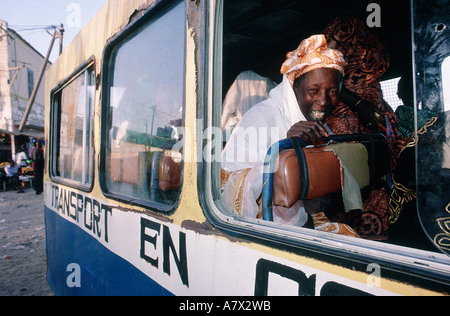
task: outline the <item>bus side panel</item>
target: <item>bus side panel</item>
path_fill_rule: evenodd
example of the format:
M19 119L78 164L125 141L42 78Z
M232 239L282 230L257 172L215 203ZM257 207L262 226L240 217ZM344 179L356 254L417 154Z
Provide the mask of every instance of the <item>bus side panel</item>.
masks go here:
M389 286L384 289L367 282L366 273L356 273L350 278L348 270L309 258L300 258L296 261L283 258L278 251L269 254L256 244L223 238L192 221L186 222L183 227L166 220L119 208L87 195L54 185L47 185L45 210L46 220L48 270L48 280L56 295L245 295L332 295L336 294L371 295L395 295L397 290L402 293L402 289Z
M48 272L47 279L55 295L173 295L124 259L110 251L94 238L80 228L66 220L45 206L45 215L47 243Z

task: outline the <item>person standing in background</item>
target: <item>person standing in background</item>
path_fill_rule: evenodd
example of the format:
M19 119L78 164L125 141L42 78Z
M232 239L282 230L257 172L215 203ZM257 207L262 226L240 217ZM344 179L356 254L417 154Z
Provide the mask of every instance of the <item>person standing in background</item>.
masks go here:
M25 151L25 148L22 144L19 149L20 150L16 155L16 157L15 162L18 167L18 168L27 166L27 161L28 157Z
M35 190L37 195L41 194L43 191L43 182L44 160L44 155L42 147L42 140L38 141L37 140L33 140L33 146L35 147L32 152L32 157L34 165L34 188Z

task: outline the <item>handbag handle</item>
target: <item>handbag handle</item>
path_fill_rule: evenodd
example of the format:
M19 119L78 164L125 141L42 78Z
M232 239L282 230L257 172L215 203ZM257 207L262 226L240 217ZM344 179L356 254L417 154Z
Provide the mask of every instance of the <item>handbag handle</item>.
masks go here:
M272 199L273 193L273 188L274 168L276 164L276 160L280 151L287 149L291 149L295 146L297 146L297 150L300 149L300 152L304 154L303 150L301 148L307 145L302 139L293 137L280 140L280 141L275 143L268 149L264 163L263 181L262 198L262 215L263 219L269 221L273 221ZM306 164L306 159L303 159L305 162ZM306 189L306 193L308 192Z
M292 143L294 150L296 154L300 170L300 182L301 184L300 199L304 199L307 197L309 189L309 177L308 166L305 153L304 154L303 147L298 143L299 138L297 138L291 137L290 139Z

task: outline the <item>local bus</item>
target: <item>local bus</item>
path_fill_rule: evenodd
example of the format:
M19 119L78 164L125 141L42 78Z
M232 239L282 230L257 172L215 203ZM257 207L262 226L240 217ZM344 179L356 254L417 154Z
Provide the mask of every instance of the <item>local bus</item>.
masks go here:
M446 1L430 0L329 1L295 0L272 1L256 0L110 0L83 29L46 73L46 163L44 186L48 281L55 295L187 295L191 296L290 295L445 295L450 294L450 59L450 7ZM389 229L383 239L354 238L276 222L270 216L251 218L237 214L228 207L221 194L221 170L220 155L223 145L221 118L225 95L238 75L249 70L276 83L281 79L279 70L287 52L294 50L303 39L322 32L325 26L338 16L357 17L385 41L390 57L390 66L380 80L396 82L407 73L412 79L409 87L414 93L413 128L404 175L409 181L399 183L392 180L388 190L390 207L401 209L399 220L405 216L401 230ZM422 110L432 115L423 123L419 119Z

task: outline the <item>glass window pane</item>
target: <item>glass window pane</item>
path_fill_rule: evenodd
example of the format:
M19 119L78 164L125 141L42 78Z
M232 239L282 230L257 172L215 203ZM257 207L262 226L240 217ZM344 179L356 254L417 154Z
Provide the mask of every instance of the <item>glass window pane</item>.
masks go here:
M118 45L112 53L109 83L109 125L107 138L109 142L105 162L105 178L107 189L111 193L147 201L151 201L171 205L178 199L181 169L180 153L170 150L178 139L175 130L181 124L184 89L184 63L185 21L184 4L179 4L165 14L145 26L131 37Z
M58 142L58 150L56 162L56 175L66 179L73 180L85 185L92 183L93 173L93 109L95 88L94 83L94 76L92 70L86 70L80 75L66 86L59 93L59 100L60 104L59 115Z

